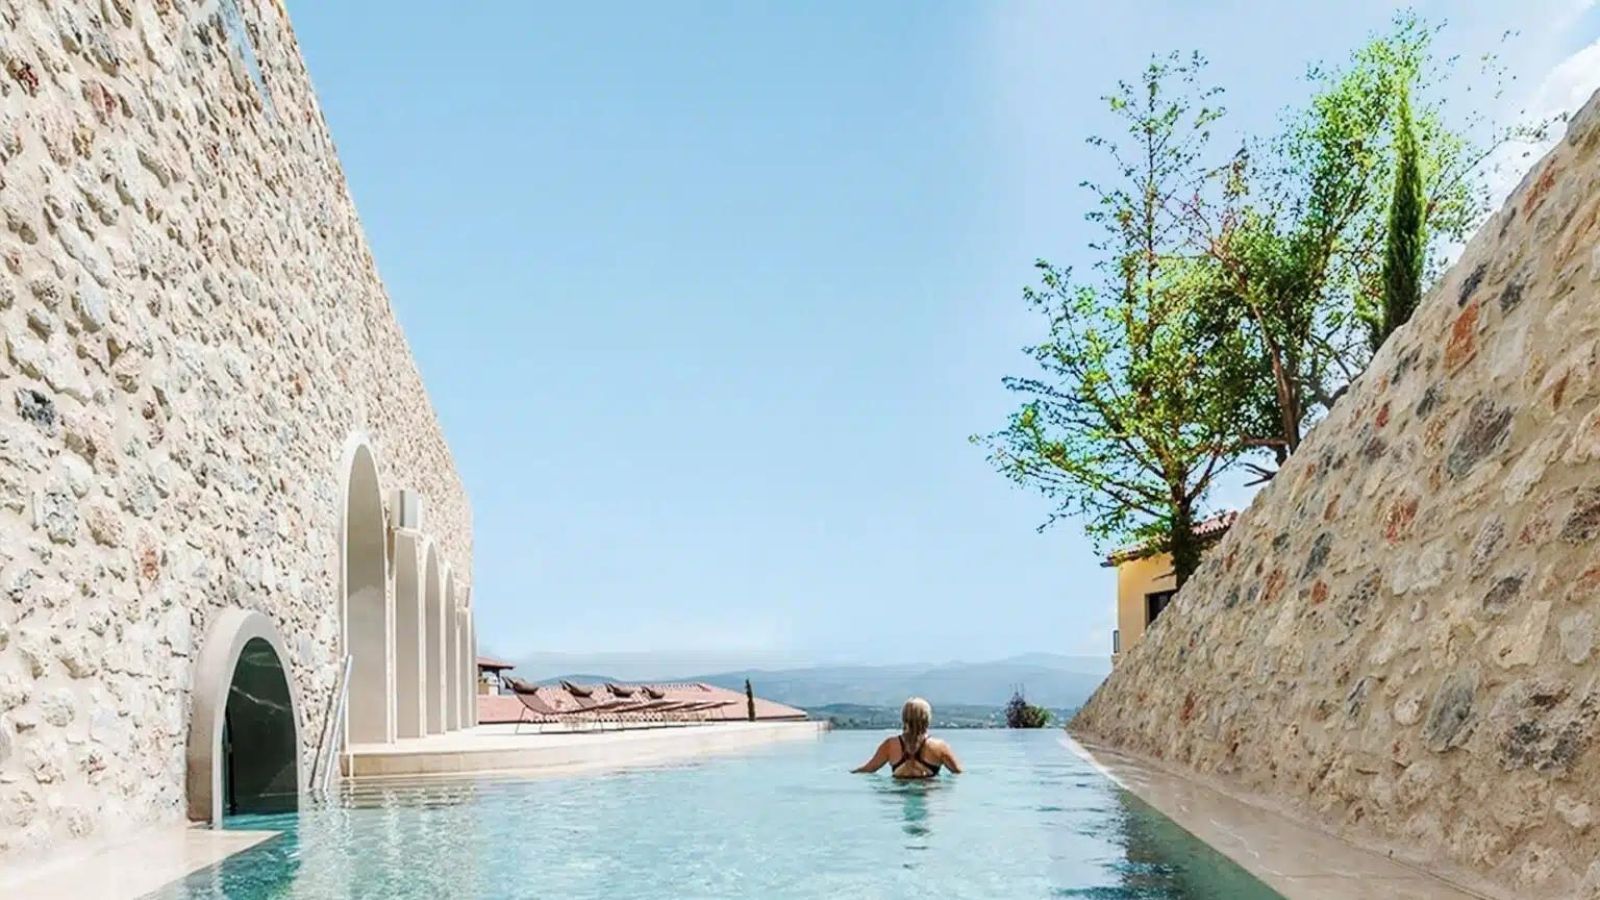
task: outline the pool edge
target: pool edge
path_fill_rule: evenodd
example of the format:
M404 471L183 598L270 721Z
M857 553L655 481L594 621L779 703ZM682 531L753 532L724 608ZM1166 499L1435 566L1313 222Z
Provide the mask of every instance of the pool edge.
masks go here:
M250 849L280 834L276 831L229 830L179 824L139 829L114 839L72 846L30 867L16 870L0 878L0 896L31 900L80 900L89 896L101 900L136 900Z
M1357 900L1370 897L1398 900L1499 900L1501 896L1462 884L1328 832L1281 812L1259 798L1243 796L1222 786L1175 771L1154 761L1098 742L1089 737L1061 731L1061 744L1097 771L1290 900Z
M713 724L669 729L628 729L598 733L513 735L486 725L458 733L380 746L356 748L341 761L347 778L358 783L377 778L541 773L577 774L692 759L786 741L816 739L830 730L827 721L810 721Z

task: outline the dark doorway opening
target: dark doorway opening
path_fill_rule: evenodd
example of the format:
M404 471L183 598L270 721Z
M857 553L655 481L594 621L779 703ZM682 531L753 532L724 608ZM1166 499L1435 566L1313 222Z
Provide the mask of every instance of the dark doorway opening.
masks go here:
M1169 590L1146 594L1146 603L1147 611L1146 626L1154 622L1157 617L1170 603L1176 594L1176 590Z
M285 670L271 644L259 637L246 642L234 671L226 703L221 752L223 814L290 812L298 807L298 795L296 723Z

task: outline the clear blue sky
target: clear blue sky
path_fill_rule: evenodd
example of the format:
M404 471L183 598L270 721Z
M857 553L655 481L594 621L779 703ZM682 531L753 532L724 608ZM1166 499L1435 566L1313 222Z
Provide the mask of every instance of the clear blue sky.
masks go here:
M1018 349L1038 334L1019 297L1035 257L1082 261L1085 199L1077 183L1103 166L1082 140L1105 124L1098 97L1158 51L1198 49L1210 56L1237 126L1260 129L1305 91L1300 75L1315 58L1338 58L1391 16L1396 4L1379 2L869 3L550 3L303 0L289 7L376 257L471 495L476 527L475 592L483 648L519 658L537 651L692 651L716 663L979 660L1028 651L1107 655L1113 581L1075 527L1035 533L1049 505L1004 483L965 438L999 425L1012 404L998 380L1025 363ZM1469 53L1493 47L1506 27L1525 28L1508 59L1522 80L1512 99L1540 104L1594 83L1596 19L1585 0L1423 5L1421 12L1451 18L1446 42Z

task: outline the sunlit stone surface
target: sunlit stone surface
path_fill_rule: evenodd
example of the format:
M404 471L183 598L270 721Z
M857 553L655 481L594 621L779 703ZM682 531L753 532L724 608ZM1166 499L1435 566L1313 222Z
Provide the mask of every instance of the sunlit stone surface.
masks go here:
M464 602L471 585L471 512L438 424L379 279L284 11L280 3L184 0L0 0L0 864L76 838L181 820L193 660L216 612L233 606L262 611L283 635L301 704L302 757L309 761L337 667L340 628L342 457L353 435L365 434L384 493L408 487L426 500L426 534Z

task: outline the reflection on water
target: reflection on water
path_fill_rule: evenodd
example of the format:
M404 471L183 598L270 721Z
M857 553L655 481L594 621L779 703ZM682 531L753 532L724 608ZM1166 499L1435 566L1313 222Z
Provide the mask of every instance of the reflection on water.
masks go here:
M1131 896L1171 896L1191 900L1271 900L1279 895L1228 861L1184 829L1126 790L1111 787L1117 805L1113 820L1118 831L1125 855L1121 881Z
M217 865L196 873L181 883L187 896L258 896L263 897L292 896L293 886L299 875L300 861L298 815L293 813L240 817L230 821L230 827L243 827L252 830L284 830L278 836L271 838L247 852L229 857Z
M695 765L566 778L470 778L368 783L341 792L334 803L286 815L237 817L229 827L282 830L282 835L154 894L156 900L433 900L441 898L648 900L683 897L783 900L842 897L936 897L954 900L1052 896L1118 900L1262 900L1276 895L1229 862L1096 773L1047 732L952 735L969 772L920 782L848 773L883 735L845 731L820 741L765 749Z
M891 818L898 822L907 840L904 845L907 850L929 850L929 839L932 834L933 814L938 807L941 793L955 786L935 779L903 780L874 778L870 782L872 790L882 801ZM915 859L905 860L907 868L915 865Z

